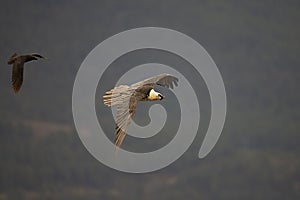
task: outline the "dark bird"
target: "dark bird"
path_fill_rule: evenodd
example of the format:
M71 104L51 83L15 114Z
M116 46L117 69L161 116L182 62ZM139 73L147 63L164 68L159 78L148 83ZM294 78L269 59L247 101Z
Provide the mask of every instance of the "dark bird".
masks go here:
M38 60L39 58L46 59L48 59L36 53L22 55L18 55L15 53L9 58L8 63L9 65L13 64L12 77L12 83L15 94L16 93L19 91L22 85L23 81L24 67L24 63L34 60Z
M173 89L173 84L177 87L178 78L168 74L162 74L149 78L137 83L130 85L132 86L125 85L121 85L112 89L104 94L103 99L104 104L110 107L116 105L117 107L116 125L115 142L115 147L119 148L126 135L127 130L131 120L135 112L137 105L138 101L148 101L161 100L165 97L154 90L154 85L162 86Z

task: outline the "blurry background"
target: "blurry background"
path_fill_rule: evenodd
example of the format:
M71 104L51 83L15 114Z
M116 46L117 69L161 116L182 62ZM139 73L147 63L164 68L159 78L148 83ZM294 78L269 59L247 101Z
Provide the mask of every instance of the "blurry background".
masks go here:
M300 113L300 56L300 2L296 0L280 1L241 1L181 0L89 1L11 1L1 2L0 13L0 118L0 200L15 199L150 199L300 199ZM187 152L178 160L170 166L159 171L147 174L126 174L111 169L103 165L91 156L84 147L74 129L71 106L72 87L79 66L88 53L98 44L107 38L124 30L146 26L155 26L169 28L185 33L202 44L215 61L223 77L227 93L228 103L228 114L223 132L215 148L205 159L199 160L197 155L203 136L198 136ZM51 60L47 61L31 62L26 66L24 83L19 94L15 95L11 87L11 68L6 62L14 52L21 53L38 52Z

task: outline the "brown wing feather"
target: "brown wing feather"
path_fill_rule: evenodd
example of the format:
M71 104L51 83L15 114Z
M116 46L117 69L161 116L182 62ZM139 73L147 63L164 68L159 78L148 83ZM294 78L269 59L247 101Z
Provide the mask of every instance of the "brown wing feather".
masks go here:
M47 59L45 57L37 53L32 53L31 56L38 57L38 58Z
M134 116L137 105L137 101L138 102L134 95L132 95L129 101L125 101L124 104L122 104L118 105L117 110L116 130L115 137L115 147L118 148L120 147L126 135L126 133L127 131L132 118Z
M31 54L20 55L21 59L25 62L28 62L34 60L38 60L38 58L47 59L41 55L37 53L33 53Z
M121 85L117 87L116 87L111 90L107 91L103 97L103 103L108 106L111 107L109 106L117 105L123 103L124 99L122 98L125 96L130 97L132 95L132 91L131 91L129 86L125 85Z
M22 58L24 61L25 62L29 62L33 60L38 60L35 56L29 55L23 55Z
M173 88L173 83L176 87L177 86L178 78L173 76L169 74L167 74L163 73L165 74L160 74L156 76L149 78L139 82L132 85L131 86L131 87L136 88L143 87L141 86L148 85L154 85L156 84L165 87L174 89Z
M14 91L16 94L19 91L22 85L23 81L24 65L24 63L20 62L16 62L13 64L12 77L12 83Z

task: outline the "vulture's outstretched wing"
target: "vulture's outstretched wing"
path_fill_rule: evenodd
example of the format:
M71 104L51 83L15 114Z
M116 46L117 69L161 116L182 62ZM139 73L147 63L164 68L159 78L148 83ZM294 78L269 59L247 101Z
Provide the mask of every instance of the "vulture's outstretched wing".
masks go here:
M118 105L117 108L116 124L115 143L115 147L118 148L119 148L123 141L126 135L129 125L134 114L137 106L137 99L132 95L133 96L129 97L129 100L125 100L124 103Z
M178 84L178 78L173 76L169 74L163 73L165 74L160 74L156 76L149 78L139 82L132 85L130 86L136 88L144 86L142 85L146 85L150 84L154 86L155 84L158 85L169 88L173 89L175 84L176 87Z

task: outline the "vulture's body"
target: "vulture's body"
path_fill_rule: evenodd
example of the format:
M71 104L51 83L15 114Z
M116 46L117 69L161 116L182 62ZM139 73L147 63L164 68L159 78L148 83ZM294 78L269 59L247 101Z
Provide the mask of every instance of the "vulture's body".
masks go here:
M127 130L131 120L135 112L137 105L138 101L148 101L161 100L165 97L154 90L154 86L158 85L173 89L173 84L177 87L178 78L168 74L161 74L156 76L152 77L131 85L132 86L123 85L116 87L111 90L106 92L106 95L103 96L103 101L105 105L110 106L117 106L116 126L115 141L115 146L120 147L126 135Z

